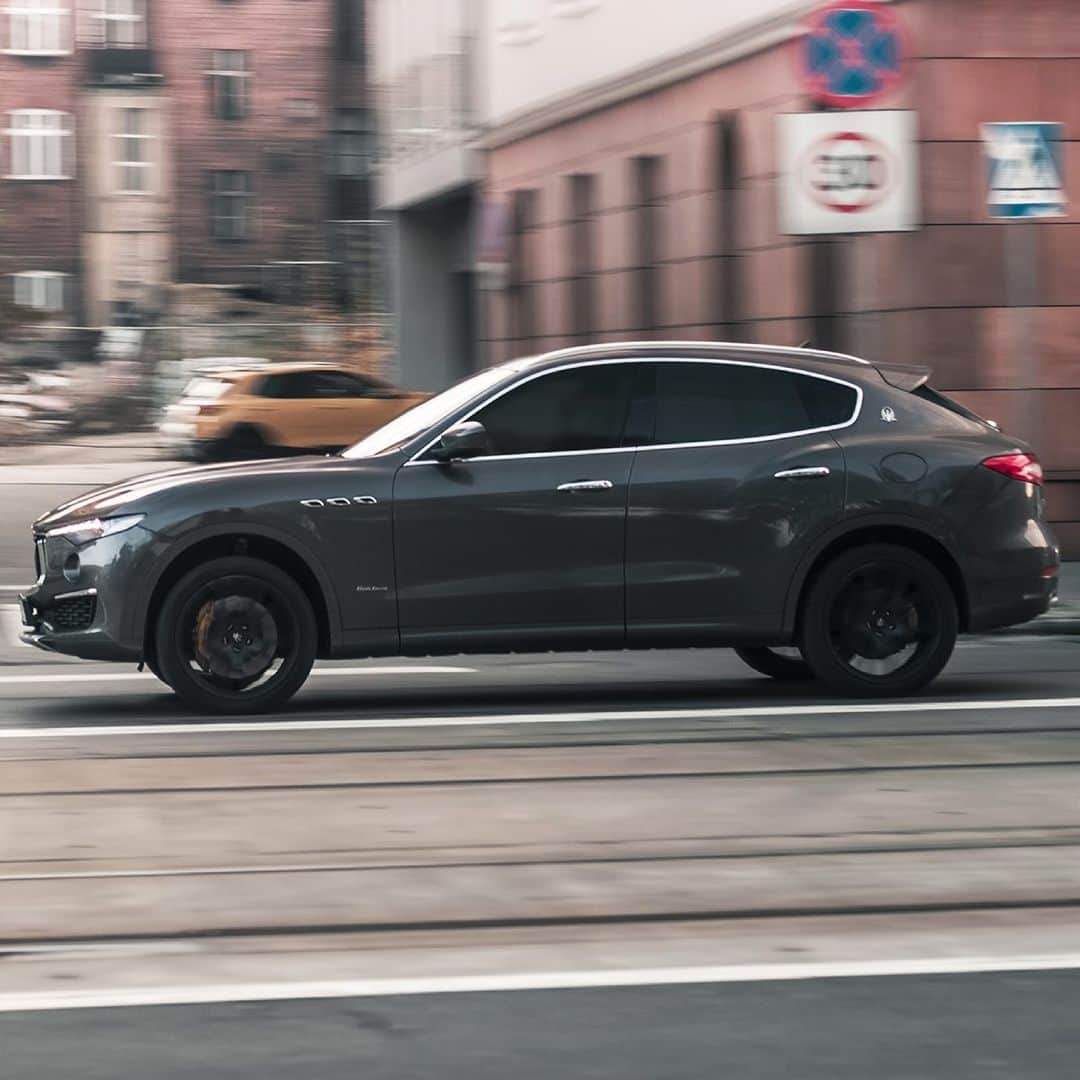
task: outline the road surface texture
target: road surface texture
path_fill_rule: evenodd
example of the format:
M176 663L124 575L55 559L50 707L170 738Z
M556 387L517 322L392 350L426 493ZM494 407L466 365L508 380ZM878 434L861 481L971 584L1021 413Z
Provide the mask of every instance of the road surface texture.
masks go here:
M1007 633L964 641L944 678L918 699L875 704L835 700L811 685L782 686L753 674L726 650L324 663L285 713L254 720L206 720L184 712L165 687L133 669L50 658L17 644L14 608L0 599L0 1078L69 1077L644 1077L1075 1077L1080 970L1080 635ZM0 530L4 585L24 579L25 520ZM43 495L22 467L0 468L0 490L20 490L18 519Z

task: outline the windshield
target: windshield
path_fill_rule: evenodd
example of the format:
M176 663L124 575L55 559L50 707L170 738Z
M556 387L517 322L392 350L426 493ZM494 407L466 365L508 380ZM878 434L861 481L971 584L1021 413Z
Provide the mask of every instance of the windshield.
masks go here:
M482 371L408 410L342 453L345 458L367 458L387 453L399 449L452 414L458 409L523 366L523 361L515 361Z

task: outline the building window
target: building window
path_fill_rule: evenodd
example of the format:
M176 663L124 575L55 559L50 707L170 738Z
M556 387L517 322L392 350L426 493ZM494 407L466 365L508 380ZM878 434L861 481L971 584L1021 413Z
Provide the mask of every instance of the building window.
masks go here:
M6 9L9 20L8 52L32 55L46 55L65 54L71 51L68 22L69 13L62 0L13 0Z
M497 26L499 42L506 45L525 45L535 40L541 36L541 21L543 13L543 0L502 0L499 6L500 16Z
M10 111L7 133L10 146L8 179L69 179L72 173L72 117L66 113L52 110L27 109Z
M59 272L35 271L12 274L13 284L13 298L16 305L54 312L64 310L64 281L67 275Z
M334 135L333 174L340 177L360 177L368 175L371 169L374 144L373 120L368 109L341 109L337 114L337 126Z
M212 173L212 232L215 239L231 241L244 240L250 235L252 197L250 172L234 170L220 170Z
M242 50L216 50L211 53L211 66L209 71L213 117L224 120L240 120L248 115L248 84L250 77L247 61L248 53Z
M637 314L635 322L638 329L649 330L656 328L660 309L658 259L660 188L659 180L660 157L649 156L634 158L634 173L637 207L636 298Z
M147 131L147 110L139 108L122 108L116 110L117 122L114 138L116 156L115 161L117 190L122 193L141 194L150 189L150 147L149 140L153 138Z
M147 43L146 0L83 0L85 15L82 26L81 36L85 36L88 44L95 44L108 48L143 48Z

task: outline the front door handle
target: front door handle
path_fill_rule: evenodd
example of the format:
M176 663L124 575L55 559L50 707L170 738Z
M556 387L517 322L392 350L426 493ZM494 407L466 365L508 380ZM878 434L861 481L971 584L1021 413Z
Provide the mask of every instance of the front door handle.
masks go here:
M610 480L584 480L560 484L556 490L560 492L571 492L571 493L592 491L607 490L612 489L614 485Z
M803 478L826 477L830 475L830 471L829 467L819 466L817 467L809 467L797 468L781 471L774 474L774 477L779 479L794 478Z

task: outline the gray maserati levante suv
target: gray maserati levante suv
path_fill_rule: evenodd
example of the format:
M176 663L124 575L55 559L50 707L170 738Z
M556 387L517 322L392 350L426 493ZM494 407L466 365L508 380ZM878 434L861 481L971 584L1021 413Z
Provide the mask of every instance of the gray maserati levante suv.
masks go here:
M834 692L867 697L906 694L926 686L946 665L958 635L1018 623L1044 612L1055 593L1060 555L1045 520L1041 467L1031 449L929 387L924 368L880 365L821 351L741 345L655 342L578 348L494 366L409 410L339 456L231 463L141 477L70 501L33 523L39 580L22 599L26 641L46 649L92 659L144 663L190 705L212 713L254 713L278 708L302 686L316 658L732 645L754 669L777 678L816 678Z

